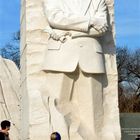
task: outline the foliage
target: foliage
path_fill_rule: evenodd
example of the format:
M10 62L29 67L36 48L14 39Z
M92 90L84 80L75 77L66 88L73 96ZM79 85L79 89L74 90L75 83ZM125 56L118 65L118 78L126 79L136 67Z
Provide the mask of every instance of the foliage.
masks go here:
M15 62L15 63L19 68L20 66L20 55L19 46L20 36L20 32L19 31L15 33L14 33L12 37L12 40L6 44L2 47L0 52L2 57L8 59L9 59Z
M139 112L140 112L140 98L135 94L134 94L130 96L129 97L124 94L119 94L119 106L120 112L130 113Z
M119 104L120 112L140 112L140 76L140 49L136 49L135 51L130 51L128 48L124 47L118 47L117 50L117 64L118 70L119 94Z

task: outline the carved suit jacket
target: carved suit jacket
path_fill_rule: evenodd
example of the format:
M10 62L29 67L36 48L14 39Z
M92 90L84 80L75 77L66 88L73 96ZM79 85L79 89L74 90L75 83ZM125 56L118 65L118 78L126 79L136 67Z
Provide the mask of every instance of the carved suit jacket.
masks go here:
M89 73L104 73L105 71L103 56L102 48L98 38L94 35L89 34L89 23L91 19L96 17L104 19L103 22L107 24L107 18L106 5L104 0L46 0L44 6L45 4L45 11L48 22L51 28L58 34L63 34L66 32L70 32L71 36L68 36L66 41L64 42L53 40L51 37L48 41L48 43L45 58L43 64L43 70L49 70L58 71L71 72L75 70L78 64L82 70L83 71ZM75 37L71 37L77 34L79 35ZM97 36L101 34L99 32Z

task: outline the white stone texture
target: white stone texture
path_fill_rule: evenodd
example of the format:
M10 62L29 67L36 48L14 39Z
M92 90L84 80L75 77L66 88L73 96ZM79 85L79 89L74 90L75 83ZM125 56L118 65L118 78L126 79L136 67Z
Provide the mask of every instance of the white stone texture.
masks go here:
M23 0L21 6L21 76L22 82L21 80L22 102L22 122L21 139L24 140L30 139L28 140L49 140L49 136L46 135L49 130L48 126L44 124L49 123L49 115L42 101L41 92L45 89L39 89L45 81L46 73L41 71L41 65L43 61L44 55L47 45L48 34L43 32L43 30L47 26L47 22L45 16L43 12L43 8L42 4L43 0ZM114 38L115 34L114 25L114 0L105 0L108 6L110 21L110 29L111 31L107 33L107 35L103 37L102 43L103 47L103 50L105 54L105 62L107 77L107 81L104 81L104 88L103 92L104 92L103 96L104 100L104 119L102 135L102 140L120 140L120 136L119 113L118 108L117 77L118 79L117 73L116 60L115 47Z
M0 121L7 120L8 120L11 122L11 126L10 135L11 140L19 140L20 124L20 98L21 96L19 90L20 79L20 75L19 71L14 62L10 61L12 60L5 59L0 56Z

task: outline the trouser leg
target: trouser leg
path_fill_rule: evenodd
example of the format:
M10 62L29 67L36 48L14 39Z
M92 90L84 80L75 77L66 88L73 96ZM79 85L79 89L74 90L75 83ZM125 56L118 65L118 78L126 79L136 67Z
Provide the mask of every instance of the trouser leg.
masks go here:
M78 68L75 72L71 73L63 74L65 73L49 73L47 74L46 85L46 91L42 97L47 97L46 107L49 111L51 120L50 121L50 126L52 126L52 128L51 132L53 131L57 131L61 134L62 138L62 140L68 140L66 139L75 140L94 140L92 139L98 140L98 135L100 131L102 123L103 110L102 101L102 75L87 74L80 72L79 74L79 70Z
M102 89L102 79L101 81L102 75L88 74L87 74L80 72L79 79L76 81L75 86L75 96L72 96L77 98L77 102L78 104L80 114L79 115L81 121L80 124L79 131L80 135L85 139L83 140L93 140L93 139L97 140L98 138L98 134L100 131L102 123L103 112L103 108ZM76 99L72 99L75 100L76 100ZM76 95L77 93L77 97Z
M67 123L65 119L65 113L69 112L69 109L65 106L70 106L68 105L70 98L71 93L73 86L73 82L74 80L70 77L63 73L59 73L51 72L52 73L47 73L46 80L45 84L46 83L44 92L42 94L43 101L45 105L47 110L48 110L50 118L50 133L54 132L55 131L59 132L62 138L62 140L68 140L69 138L68 131L68 127Z

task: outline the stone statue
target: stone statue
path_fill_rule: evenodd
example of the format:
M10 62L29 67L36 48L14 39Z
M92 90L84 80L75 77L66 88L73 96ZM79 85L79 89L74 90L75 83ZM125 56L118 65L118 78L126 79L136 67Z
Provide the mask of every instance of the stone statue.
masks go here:
M120 140L120 131L118 106L117 83L117 75L115 51L114 36L114 0L22 0L21 3L21 69L21 89L22 95L21 99L22 103L21 112L22 121L21 136L21 140L49 140L52 133L57 131L61 136L62 140Z
M50 133L54 131L59 132L63 140L101 140L102 136L102 131L104 111L103 106L103 82L105 77L106 67L105 69L103 50L100 41L101 37L105 34L108 29L107 18L107 10L106 5L104 0L45 0L45 12L49 25L45 28L44 32L46 32L50 35L48 42L47 49L43 65L43 70L47 73L45 85L42 87L45 87L44 91L42 91L42 99L50 115ZM116 140L115 139L109 139L111 140Z
M20 117L20 110L19 101L20 97L19 90L19 83L20 76L19 71L15 64L10 60L0 57L0 121L6 120L10 120L11 123L10 138L14 140L19 140L19 133L20 125L19 127Z

